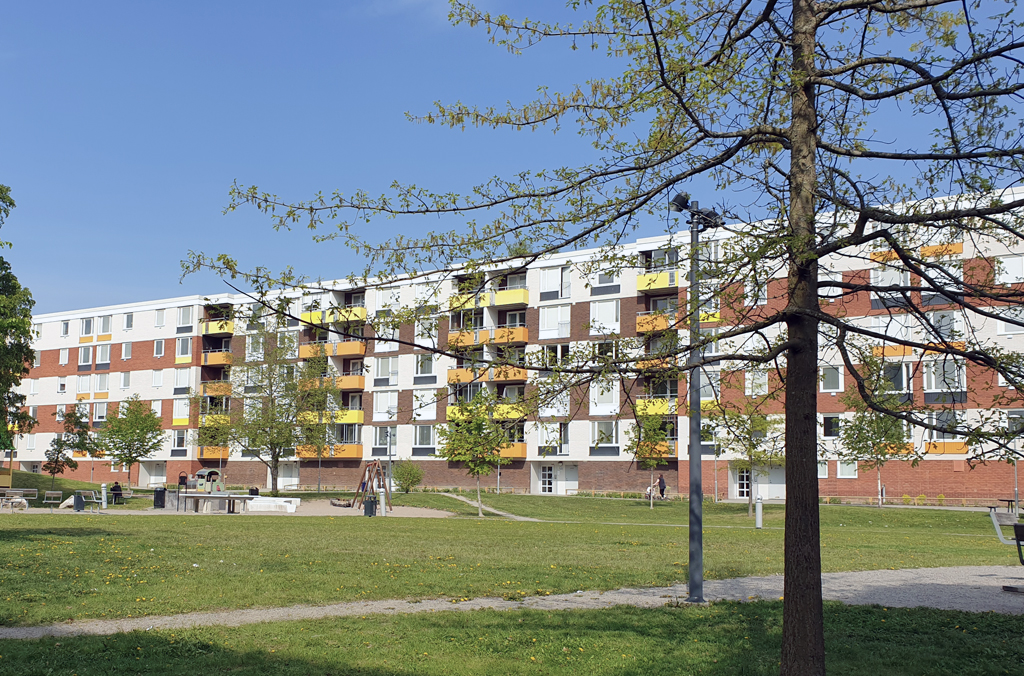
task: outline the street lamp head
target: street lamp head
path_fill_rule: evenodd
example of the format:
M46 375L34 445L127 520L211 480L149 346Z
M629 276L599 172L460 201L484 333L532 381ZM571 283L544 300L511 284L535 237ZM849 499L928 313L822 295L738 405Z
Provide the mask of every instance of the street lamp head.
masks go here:
M719 227L723 224L723 220L722 216L712 209L695 209L693 213L694 221L699 223L705 229Z
M690 206L689 197L689 193L678 193L673 197L669 203L668 208L670 212L683 212L688 210Z

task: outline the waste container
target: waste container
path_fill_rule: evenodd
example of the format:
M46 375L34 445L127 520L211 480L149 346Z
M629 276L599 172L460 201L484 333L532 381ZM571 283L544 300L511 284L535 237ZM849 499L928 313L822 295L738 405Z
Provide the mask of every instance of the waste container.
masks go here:
M377 499L366 499L363 504L364 516L372 517L376 515L377 503Z
M73 501L73 510L77 512L84 511L85 507L85 503L84 498L82 495L75 493Z
M252 487L248 489L248 494L252 496L259 496L260 492L258 487Z
M161 509L165 508L166 504L166 487L157 487L154 491L154 503L153 505L155 509Z

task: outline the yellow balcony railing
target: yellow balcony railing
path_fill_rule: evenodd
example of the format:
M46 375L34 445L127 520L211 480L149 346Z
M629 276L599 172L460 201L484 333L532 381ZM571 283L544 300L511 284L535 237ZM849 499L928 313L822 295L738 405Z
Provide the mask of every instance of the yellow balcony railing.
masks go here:
M639 313L636 319L636 329L637 333L642 333L654 331L663 331L668 329L675 324L675 312L651 312L649 313Z
M207 320L200 323L200 331L202 335L207 335L211 336L220 335L230 335L234 333L234 324L232 320L218 319Z
M949 349L961 350L961 351L965 350L966 346L965 342L961 341L954 341L946 344ZM935 354L939 354L940 352L936 350L925 350L924 353L926 355ZM928 344L937 347L945 347L945 345L941 345L937 343L930 343Z
M876 357L885 357L908 356L913 355L913 350L910 346L894 345L886 345L884 346L876 346L872 348L873 355Z
M367 309L363 306L348 306L350 307L339 308L333 312L333 315L330 319L335 322L365 322L367 317Z
M466 415L464 407L460 405L446 406L446 416L448 420L459 420L464 419Z
M326 342L316 342L303 344L299 346L299 357L303 359L313 358L323 356L334 356L334 343Z
M362 424L364 421L364 411L355 409L351 409L347 410L335 412L334 419L336 423L351 424Z
M217 381L215 382L210 382L202 383L202 394L205 396L229 396L232 392L232 383L229 381Z
M967 442L959 441L938 441L934 442L925 442L925 452L929 454L966 454L968 450Z
M528 327L499 327L494 330L494 342L503 344L516 343L527 343L529 339Z
M488 380L488 373L486 368L453 368L448 370L447 382L451 384L458 383L479 382Z
M449 344L453 347L463 347L483 344L489 342L491 338L491 333L489 329L477 329L475 330L457 330L449 332Z
M511 403L509 404L498 404L494 406L493 417L497 419L513 419L525 417L525 405L521 403Z
M721 409L721 403L716 399L710 399L706 400L700 400L700 411L713 411Z
M229 416L226 414L205 414L200 416L200 426L221 425L227 424L229 421Z
M703 311L699 313L699 318L700 322L717 322L721 321L721 311Z
M676 415L678 407L678 401L677 397L647 397L636 400L636 411L638 415L657 416Z
M664 270L643 274L637 275L637 290L641 293L659 292L665 290L677 288L682 276L675 270Z
M231 352L227 351L215 351L213 352L204 352L202 356L203 357L202 364L205 365L231 365L233 357Z
M494 306L529 305L529 293L528 289L522 288L520 289L512 289L498 290L494 295Z
M496 382L525 381L528 379L528 369L511 366L499 366L493 368L490 375L491 380Z
M216 459L227 459L229 456L229 448L220 446L200 446L198 452L198 458L203 460Z
M359 340L352 340L335 343L335 356L344 357L351 357L364 356L366 349L366 342Z
M637 362L637 368L642 369L662 369L674 367L676 364L676 359L672 356L665 356L667 357L642 359Z
M361 375L346 375L335 378L335 384L337 388L344 391L361 390L365 389L365 376Z
M458 294L451 297L449 303L450 309L454 311L465 310L491 306L492 299L489 293L480 293Z
M921 247L921 256L927 258L946 257L956 255L961 255L963 252L963 242L953 242L951 243Z
M527 458L527 445L524 443L511 443L501 447L500 456L504 458L523 459Z
M336 444L333 449L333 457L338 458L342 458L359 459L363 457L363 448L362 444Z

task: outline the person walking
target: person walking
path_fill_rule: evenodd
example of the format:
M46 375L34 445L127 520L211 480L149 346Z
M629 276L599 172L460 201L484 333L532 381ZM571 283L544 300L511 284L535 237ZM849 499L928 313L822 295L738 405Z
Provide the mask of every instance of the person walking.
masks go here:
M663 474L659 474L657 483L660 494L660 499L665 500L665 492L667 485L666 481Z

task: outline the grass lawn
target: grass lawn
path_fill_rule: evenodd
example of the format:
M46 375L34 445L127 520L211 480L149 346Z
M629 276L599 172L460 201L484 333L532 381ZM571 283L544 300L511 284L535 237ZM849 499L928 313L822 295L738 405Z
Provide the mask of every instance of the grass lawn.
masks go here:
M688 674L765 676L777 674L781 635L781 603L759 602L746 604L719 603L706 608L669 608L646 610L621 607L596 611L453 612L273 623L240 627L140 632L103 637L80 637L23 641L0 641L0 668L4 673L65 675L146 674L329 675L385 676L402 674L451 675L506 674L628 675L645 676ZM991 676L1022 673L1024 646L1020 640L1019 618L923 609L885 609L878 607L849 607L827 602L825 628L828 672L848 676Z
M661 526L515 522L493 517L482 519L407 519L342 517L208 516L157 515L0 514L0 623L35 624L86 618L169 614L208 609L327 603L361 599L499 596L511 598L588 589L667 585L687 579L687 529ZM822 508L823 569L828 571L927 566L1015 564L1016 551L996 542L985 513L831 507ZM709 579L782 573L782 529L752 530L744 515L725 510L708 510L704 568ZM562 498L573 506L585 498ZM426 497L460 503L438 495Z

